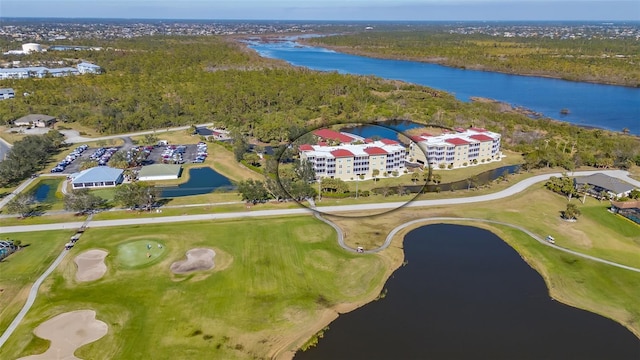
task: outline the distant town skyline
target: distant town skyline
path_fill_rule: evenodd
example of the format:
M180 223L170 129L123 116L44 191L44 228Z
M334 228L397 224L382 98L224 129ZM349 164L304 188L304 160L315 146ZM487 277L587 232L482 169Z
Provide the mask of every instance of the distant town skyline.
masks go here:
M277 0L270 1L246 0L109 0L96 1L78 0L1 0L0 5L0 19L13 17L79 18L182 19L241 20L361 20L451 21L502 21L565 20L640 21L640 1L632 0L452 0Z

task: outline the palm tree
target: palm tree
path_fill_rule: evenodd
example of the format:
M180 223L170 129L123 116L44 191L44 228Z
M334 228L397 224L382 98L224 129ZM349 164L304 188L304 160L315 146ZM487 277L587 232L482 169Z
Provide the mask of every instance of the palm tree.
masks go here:
M577 219L577 218L581 213L579 209L576 204L570 203L568 203L566 209L563 214L565 219L573 220Z
M583 205L586 201L586 197L588 193L588 192L591 188L587 183L583 183L580 189L583 194L582 203Z
M411 176L411 179L414 184L419 180L420 176L421 175L417 172L413 172Z
M440 184L442 177L440 174L433 174L432 179L434 183L439 184Z

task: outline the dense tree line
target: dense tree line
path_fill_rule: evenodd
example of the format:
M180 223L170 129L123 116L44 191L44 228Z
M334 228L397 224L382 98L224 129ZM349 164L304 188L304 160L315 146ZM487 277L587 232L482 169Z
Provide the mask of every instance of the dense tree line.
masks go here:
M465 68L473 68L510 73L556 77L570 80L617 84L636 87L640 87L640 68L636 65L640 59L640 43L635 39L555 39L539 37L499 37L481 34L452 34L445 28L437 28L430 29L403 31L368 32L306 39L310 43L338 48L342 51L370 56L407 59L439 63L444 65Z
M232 129L237 139L254 138L277 145L302 135L314 128L339 123L400 119L449 127L481 126L503 134L503 147L525 153L528 167L562 166L570 170L577 166L624 167L640 163L640 143L636 137L599 130L587 129L548 119L533 119L516 112L504 110L500 104L479 102L465 103L456 100L451 94L416 85L370 77L325 73L291 67L273 60L259 58L256 54L222 37L151 37L101 43L106 50L52 53L37 56L80 57L105 67L106 74L61 78L13 80L6 82L20 95L10 101L0 102L0 122L7 122L29 113L43 113L56 116L64 122L78 122L106 134L208 122ZM235 148L238 159L244 159L246 141Z
M52 154L56 153L63 144L64 137L60 132L53 130L44 135L30 135L23 138L22 140L16 141L4 160L0 162L0 187L15 184L27 178L31 175L43 169L50 160Z

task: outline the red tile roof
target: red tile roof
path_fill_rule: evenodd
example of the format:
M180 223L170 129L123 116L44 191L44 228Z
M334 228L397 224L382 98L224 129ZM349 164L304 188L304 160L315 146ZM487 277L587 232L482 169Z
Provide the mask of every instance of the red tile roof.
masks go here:
M312 151L313 149L313 147L311 145L307 144L302 144L304 145L300 145L299 148L300 151Z
M395 145L399 144L399 142L394 140L384 138L380 140L383 144L388 145Z
M466 129L459 127L454 129L456 130L456 131L461 133L466 131L464 130Z
M318 142L318 144L316 145L321 146L327 146L327 143L325 142Z
M468 137L482 142L493 141L494 139L486 135L482 134L478 134L476 135L472 135Z
M449 138L451 139L446 139L445 142L458 146L459 145L465 145L469 144L469 142L463 139L459 138Z
M354 154L351 152L345 149L337 149L337 150L330 151L332 155L337 158L342 157L354 157Z
M477 132L485 132L489 131L483 128L472 127L472 128L469 129Z
M363 150L363 151L370 155L385 155L389 153L383 149L379 147L368 147Z
M370 143L374 142L374 140L370 138L365 138L364 142L366 143Z
M337 140L343 143L350 143L356 139L352 137L342 133L329 129L320 129L313 132L314 134L315 135L321 138L326 139L330 139Z
M424 140L421 136L411 136L410 139L415 142L420 142Z

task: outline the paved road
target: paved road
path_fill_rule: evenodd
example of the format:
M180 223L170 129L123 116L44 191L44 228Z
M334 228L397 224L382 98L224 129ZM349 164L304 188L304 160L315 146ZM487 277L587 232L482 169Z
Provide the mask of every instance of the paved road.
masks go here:
M168 132L185 130L190 129L191 125L187 126L183 126L164 129L146 131L114 135L99 137L89 137L75 136L67 138L64 142L71 143L80 143L94 141L104 140L115 139L123 137L130 137L143 135L150 134L158 134ZM200 124L194 125L197 127L204 127L213 126L213 123L207 123L205 124Z
M12 145L5 140L1 138L0 139L0 161L3 161L10 150L12 146Z
M317 210L323 213L335 214L373 210L389 210L401 207L423 207L475 203L502 199L520 192L533 185L547 180L552 176L562 176L561 172L535 176L517 183L504 190L491 194L476 196L448 199L423 200L406 203L400 202L332 206L318 206ZM249 210L241 212L156 217L146 218L107 220L93 221L89 227L106 227L136 225L170 223L177 222L219 220L242 218L312 214L312 210L307 208L300 208L296 209L272 210ZM6 226L1 228L1 233L10 233L69 229L81 226L81 222L73 222L69 223L63 223L32 225ZM571 176L584 176L596 173L603 173L629 182L640 188L640 182L629 178L627 171L617 170L601 170L599 171L592 171L574 172Z
M333 227L337 232L339 245L344 249L352 252L356 251L345 244L343 231L335 224L328 220L323 218L319 212L306 208L299 209L269 210L216 214L207 214L131 219L107 220L92 222L89 227L104 227L149 224L161 224L175 222L226 219L249 217L280 216L312 213L319 219ZM548 243L537 235L519 226L501 222L482 219L445 217L434 217L410 221L397 227L390 232L381 247L364 251L368 253L378 252L387 248L396 234L403 229L421 222L432 221L468 221L498 224L511 227L524 232L536 240L545 245L576 256L632 271L640 272L640 269L602 259L567 249ZM420 207L437 205L471 203L500 199L518 193L535 184L546 180L552 176L559 176L562 174L544 174L527 179L497 193L465 198L415 201L406 205L410 207ZM69 251L63 250L56 260L34 284L31 289L28 299L23 308L0 338L0 348L20 323L34 302L40 285L59 264ZM88 225L91 220L91 216L84 222L3 227L3 232L8 233L13 232L40 231L77 228ZM344 206L321 207L322 212L329 209L339 212L358 211L374 209L387 209L401 207L403 203L383 203L379 204L348 205ZM580 172L571 175L589 175L593 173L600 172L629 181L639 187L640 183L627 177L627 172L617 170L607 171ZM311 202L313 208L316 204Z

